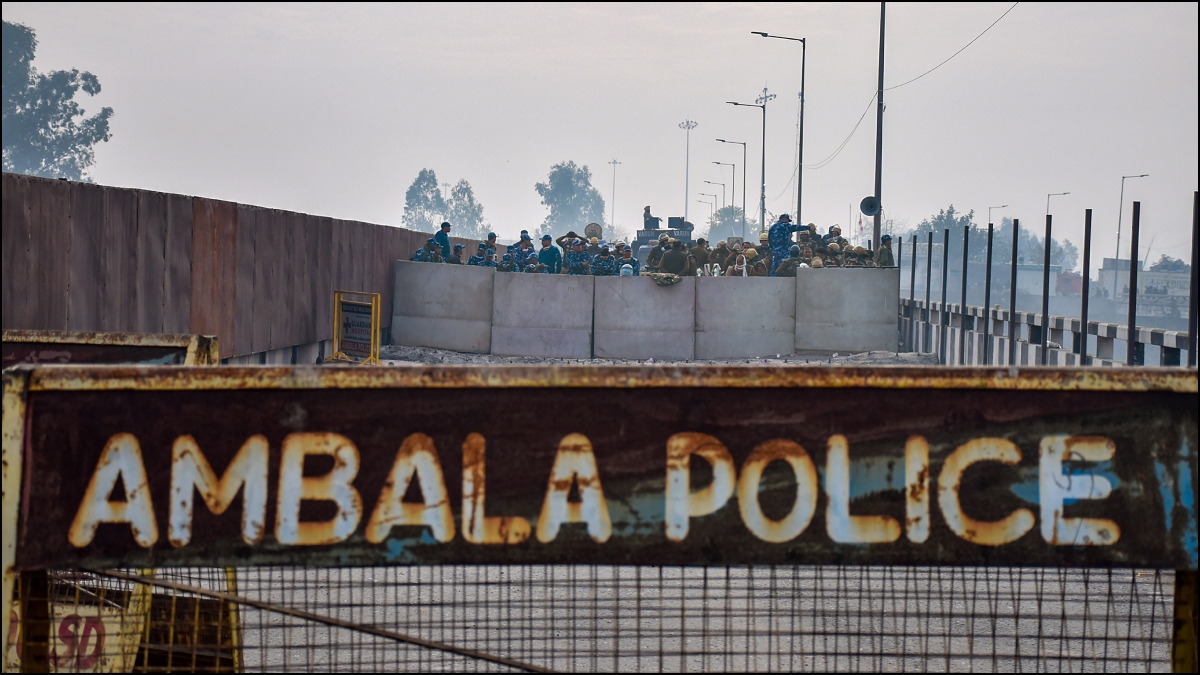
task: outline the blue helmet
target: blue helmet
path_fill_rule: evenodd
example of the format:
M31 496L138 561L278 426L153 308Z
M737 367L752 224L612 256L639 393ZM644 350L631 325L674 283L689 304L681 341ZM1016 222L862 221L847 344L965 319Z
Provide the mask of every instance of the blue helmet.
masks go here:
M486 250L485 255L491 257L495 255L495 253L494 249L489 248L487 249Z

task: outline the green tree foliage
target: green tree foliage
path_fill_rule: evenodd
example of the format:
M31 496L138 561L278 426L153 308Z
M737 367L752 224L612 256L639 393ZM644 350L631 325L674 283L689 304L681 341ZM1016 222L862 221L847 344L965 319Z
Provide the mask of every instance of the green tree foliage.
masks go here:
M403 225L409 229L425 232L436 232L447 213L447 205L441 194L435 172L431 169L422 169L405 193L405 208L402 218Z
M98 78L90 72L75 70L40 73L32 65L37 45L35 33L28 26L3 21L3 141L2 164L5 171L55 178L89 180L86 170L94 163L94 146L111 138L109 121L114 111L108 106L92 117L85 117L85 111L74 99L79 89L91 96L98 94L101 88Z
M592 174L587 166L579 167L572 160L552 165L547 182L535 184L535 188L549 212L536 233L558 236L572 230L580 233L589 222L604 223L605 203L601 194L591 183Z
M911 237L915 234L918 238L919 245L924 246L929 232L933 232L935 245L941 243L944 230L949 229L949 256L952 261L961 261L964 229L970 228L968 258L970 262L984 263L986 256L987 232L986 225L980 226L975 223L973 210L963 215L951 205L932 217L923 219L916 229L905 234L906 253L911 251ZM1044 238L1039 237L1024 224L1020 229L1018 245L1018 258L1025 264L1041 264L1044 254ZM1011 261L1013 224L1011 218L1004 218L993 233L993 265L1007 264ZM1062 266L1064 271L1073 270L1078 260L1078 249L1068 240L1051 239L1051 264Z
M472 187L465 179L461 179L450 191L445 220L453 225L452 233L456 236L475 239L485 239L488 228L483 216L483 207L475 198Z
M743 227L742 223L743 209L733 205L729 205L717 210L709 221L709 226L706 233L700 235L713 242L719 241L731 237L743 237ZM758 230L758 224L755 218L747 218L745 226L745 238L753 238L757 236Z
M1191 266L1182 260L1162 254L1159 260L1150 266L1150 271L1157 272L1166 272L1191 273Z

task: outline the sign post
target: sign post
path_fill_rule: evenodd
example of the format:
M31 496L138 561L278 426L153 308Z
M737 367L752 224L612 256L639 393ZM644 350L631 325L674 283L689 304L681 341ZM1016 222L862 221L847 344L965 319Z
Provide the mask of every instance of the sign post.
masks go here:
M333 354L325 362L341 361L357 362L361 365L379 365L381 298L380 294L348 291L334 291L334 339ZM360 298L370 298L367 302L349 299L345 296L356 296Z

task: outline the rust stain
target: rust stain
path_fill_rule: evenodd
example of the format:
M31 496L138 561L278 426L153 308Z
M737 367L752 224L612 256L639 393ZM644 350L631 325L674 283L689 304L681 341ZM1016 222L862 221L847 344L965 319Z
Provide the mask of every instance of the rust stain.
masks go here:
M422 388L552 387L655 388L705 387L732 388L777 388L984 389L1058 391L1158 391L1197 394L1197 372L1179 368L1097 369L1086 368L1014 368L873 366L869 367L577 365L526 366L522 365L486 365L400 366L384 368L313 366L271 367L221 367L198 369L174 366L108 366L64 365L32 368L30 391L83 390L181 390L346 388L363 389L410 387Z
M524 541L532 534L529 521L521 517L499 517L486 515L486 440L480 433L469 433L463 444L463 499L462 522L464 538L469 542L477 544L516 544ZM569 479L565 489L569 491Z
M268 442L264 435L257 434L248 438L219 480L194 438L188 434L178 437L172 446L172 473L168 538L173 546L182 547L190 543L193 514L193 492L198 491L210 512L219 515L226 511L240 490L243 495L242 535L247 544L256 544L262 539L265 527L268 481Z
M945 461L938 479L939 504L948 527L963 539L979 545L998 546L1017 540L1034 527L1034 515L1028 510L1023 508L1015 510L1003 519L992 522L976 520L964 513L959 500L959 489L962 475L971 464L984 461L994 461L1015 466L1021 460L1021 451L1012 442L1002 438L977 438L960 445Z
M322 545L342 542L353 533L361 519L363 507L361 497L352 484L360 463L359 451L353 442L340 434L325 432L302 432L290 434L283 440L276 514L276 539L281 543L293 545ZM306 500L329 501L336 505L337 513L331 520L319 522L301 521L299 515L301 502ZM333 469L322 477L303 477L304 458L308 455L328 455L333 457L335 464Z
M73 546L81 548L90 544L100 523L129 524L136 543L148 548L157 541L158 531L139 442L131 433L116 433L109 439L93 472L87 488L68 533L68 539ZM126 494L126 501L111 501L110 498L118 480L122 481Z
M723 507L733 495L737 479L735 466L731 455L723 443L711 435L694 432L684 432L672 435L667 442L666 460L667 472L665 491L666 510L665 517L666 536L672 541L682 541L687 535L690 518L709 515ZM713 474L712 483L691 493L690 459L692 455L700 456L711 466Z
M743 464L737 487L740 514L746 527L758 538L771 543L781 543L796 538L807 528L815 514L819 484L815 466L805 449L798 443L785 439L773 439L762 443L754 449ZM762 475L766 467L775 460L782 460L789 464L795 475L797 492L791 513L778 521L769 519L762 511L757 497Z
M549 480L542 510L537 523L536 533L539 541L545 544L553 541L563 523L586 523L589 536L598 543L606 542L612 534L611 519L599 477L591 441L581 433L569 433L561 439ZM572 481L578 482L581 502L572 503L567 499Z
M455 534L455 526L442 469L433 440L427 434L413 433L405 438L395 457L387 479L366 527L366 539L372 543L379 543L387 539L393 527L403 525L429 526L436 540L443 543L452 540ZM415 476L419 482L424 503L404 503L403 498Z

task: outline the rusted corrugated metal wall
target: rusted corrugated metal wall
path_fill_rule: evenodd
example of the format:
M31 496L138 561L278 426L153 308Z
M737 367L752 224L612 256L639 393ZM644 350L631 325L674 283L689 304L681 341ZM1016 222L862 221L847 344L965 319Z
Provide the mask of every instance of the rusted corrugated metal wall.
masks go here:
M334 289L382 293L383 327L391 326L392 261L409 258L430 235L405 229L181 195L3 173L3 219L2 328L7 329L216 334L222 358L311 343L332 338L331 309ZM473 252L471 240L453 238Z

